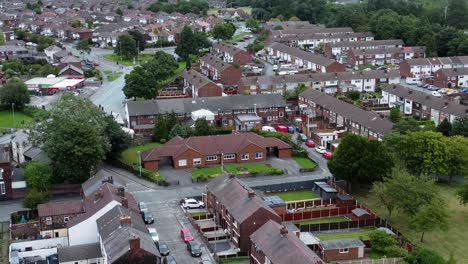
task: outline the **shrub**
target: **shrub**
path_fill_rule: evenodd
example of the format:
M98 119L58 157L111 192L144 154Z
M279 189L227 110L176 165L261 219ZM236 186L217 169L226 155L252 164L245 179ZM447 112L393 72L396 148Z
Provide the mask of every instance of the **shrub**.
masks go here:
M31 209L36 209L38 204L46 203L48 201L49 197L49 193L45 191L40 191L33 189L28 192L28 193L23 201L23 207Z
M205 175L204 174L200 174L197 179L197 181L202 182L206 182L208 179L209 178Z
M166 139L162 138L161 140L160 138L160 143L163 144L167 142Z
M280 175L284 173L285 172L281 169L276 168L272 168L270 172L272 173L270 174L276 175Z
M393 245L386 248L385 247L385 252L386 256L390 258L397 257L406 257L408 254L406 250L397 246L398 245Z
M11 220L12 224L16 224L20 222L21 218L21 216L16 213L12 213L11 216Z
M259 172L258 170L250 170L249 173L253 176L255 176L260 173Z

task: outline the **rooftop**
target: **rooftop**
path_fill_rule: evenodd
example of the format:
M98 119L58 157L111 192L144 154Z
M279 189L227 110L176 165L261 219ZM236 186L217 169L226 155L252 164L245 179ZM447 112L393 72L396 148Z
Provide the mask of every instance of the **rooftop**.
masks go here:
M60 247L57 249L58 253L59 263L69 262L73 262L88 259L98 258L102 257L101 248L99 243L95 243L91 244L86 244L74 246L66 247Z

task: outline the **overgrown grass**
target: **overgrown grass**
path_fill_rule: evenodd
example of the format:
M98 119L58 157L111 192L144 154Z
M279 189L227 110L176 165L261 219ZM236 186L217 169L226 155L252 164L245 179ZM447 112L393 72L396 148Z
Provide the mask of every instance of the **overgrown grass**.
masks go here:
M138 65L144 63L149 60L153 57L153 54L140 54L139 57L138 62L136 56L135 58L135 65L134 62L133 57L128 59L124 58L123 57L121 61L121 57L117 55L112 53L113 54L105 54L104 57L105 58L114 62L121 64L121 65L130 66Z
M205 212L192 212L194 213L190 213L193 217L204 216L208 214Z
M21 112L14 111L15 123L13 123L13 114L11 110L9 111L0 111L0 128L11 128L15 127L20 128L23 126L21 123L24 119L24 123L26 124L32 121L32 117L29 116Z
M310 190L306 190L308 191L295 191L289 192L273 193L269 193L268 196L279 196L282 200L286 202L291 201L308 200L318 198L320 197Z
M315 169L317 166L317 164L313 161L307 158L303 157L292 157L292 159L298 163L301 168L306 169Z
M349 219L343 216L336 216L338 217L321 218L317 219L307 220L296 222L297 223L303 225L314 224L333 223L348 221Z
M452 252L456 260L461 261L468 260L468 252L466 249L466 240L468 236L468 206L461 206L455 194L456 190L459 185L455 184L449 185L445 184L437 186L441 193L441 197L445 199L449 213L449 229L444 231L438 230L425 233L424 242L420 243L420 239L421 233L415 231L410 224L410 217L407 215L398 211L394 212L391 220L392 226L396 228L414 244L429 248L437 252L448 259ZM362 203L368 207L380 216L385 218L387 211L371 193L358 193L353 195Z
M160 144L158 143L153 143L155 142L131 147L123 151L121 154L120 160L128 165L139 164L139 160L138 151L143 152L150 149L160 146Z
M355 238L363 240L369 240L369 233L375 228L364 228L359 232L344 232L328 234L318 234L314 236L318 237L321 240L330 240L349 239L353 239Z
M371 249L368 253L368 258L371 259L382 259L385 255L384 253Z

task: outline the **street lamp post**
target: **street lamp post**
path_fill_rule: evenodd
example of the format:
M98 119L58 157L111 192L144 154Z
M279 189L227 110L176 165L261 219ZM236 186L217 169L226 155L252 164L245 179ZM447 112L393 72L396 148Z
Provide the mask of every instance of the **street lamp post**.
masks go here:
M142 171L141 158L141 151L137 151L137 153L139 157L139 175L141 179L142 174L141 176Z
M13 127L16 129L15 115L14 110L15 103L12 103L12 108L13 122Z

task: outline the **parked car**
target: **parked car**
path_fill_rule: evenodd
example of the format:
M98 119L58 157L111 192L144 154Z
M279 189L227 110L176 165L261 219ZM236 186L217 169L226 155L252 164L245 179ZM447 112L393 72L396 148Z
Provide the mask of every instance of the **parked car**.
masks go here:
M425 84L421 87L425 88L428 88L430 85L426 83L427 84Z
M327 151L322 153L322 157L323 157L328 160L331 158L332 153Z
M315 148L316 152L317 152L321 154L325 152L326 152L326 148L322 146L318 146Z
M139 202L138 206L140 211L141 212L148 211L148 208L144 202Z
M185 209L189 209L204 208L205 206L203 202L195 200L196 199L185 199L182 205L183 208Z
M162 264L177 264L177 263L173 256L167 256L163 258Z
M441 94L440 93L436 91L432 91L431 94L431 95L436 97L440 97L443 95Z
M293 134L294 132L294 127L290 126L288 126L288 133Z
M148 228L148 231L152 238L155 243L157 243L159 240L159 236L155 228Z
M168 246L165 242L161 241L158 244L158 248L160 253L162 256L166 256L170 254L170 251Z
M300 140L303 141L307 141L307 139L308 139L306 135L302 133L300 133L299 136Z
M187 244L187 249L193 258L194 257L200 257L202 254L201 248L200 246L197 242L193 241L189 241Z
M191 233L189 229L190 228L183 228L182 230L181 228L180 234L181 238L187 243L187 242L195 240L194 239L194 238Z
M315 147L315 144L312 140L308 139L307 141L306 139L305 145L312 148Z
M142 211L144 212L141 212L142 217L145 223L146 224L150 224L154 223L154 219L152 213L151 213L147 211Z

